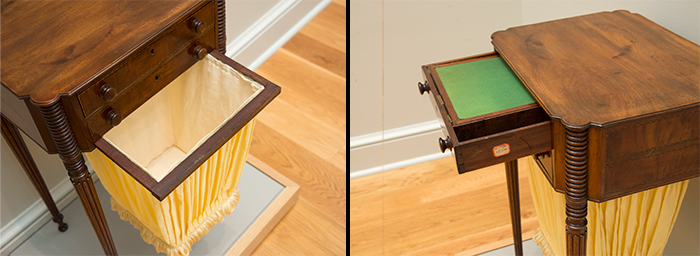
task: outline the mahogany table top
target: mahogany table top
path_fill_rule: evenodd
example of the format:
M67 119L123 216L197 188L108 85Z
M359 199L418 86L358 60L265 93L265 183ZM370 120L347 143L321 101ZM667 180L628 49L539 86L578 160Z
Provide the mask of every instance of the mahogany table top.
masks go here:
M172 23L176 22L194 8L198 7L205 0L151 1L3 1L1 5L2 42L1 47L1 83L20 98L30 97L32 102L37 105L49 105L57 101L59 96L71 94L117 63Z
M596 125L602 126L626 119L679 108L700 103L700 46L668 30L640 15L624 11L604 12L507 29L493 33L492 42L494 46L550 116L572 126Z

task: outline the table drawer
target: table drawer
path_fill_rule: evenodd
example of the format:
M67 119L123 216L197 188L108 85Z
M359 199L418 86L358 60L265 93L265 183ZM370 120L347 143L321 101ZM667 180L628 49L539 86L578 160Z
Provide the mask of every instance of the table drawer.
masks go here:
M442 151L449 149L454 151L459 173L463 173L492 165L551 150L552 146L551 136L552 130L550 118L529 93L498 53L494 52L422 66L425 83L419 83L420 93L428 92L438 117L442 120L445 139L439 138L438 143Z
M275 97L280 93L280 88L217 51L212 52L184 72L178 69L186 66L186 61L196 60L185 51L183 61L178 57L164 65L164 73L154 72L163 75L159 82L169 82L162 90L159 86L141 84L131 89L121 98L108 107L106 113L91 116L90 127L99 136L94 145L105 155L153 194L157 199L162 200L191 174L223 147L246 148L249 142L252 126L249 122ZM139 107L134 104L141 99L131 98L140 95L147 95L153 92L158 92L150 98ZM109 113L118 113L124 111L123 123ZM228 161L226 157L220 157L212 161ZM242 137L238 135L239 131L248 135ZM156 81L151 79L145 79L144 82Z
M114 100L122 95L128 88L137 83L181 49L187 46L189 42L208 33L217 34L211 31L216 30L216 6L211 1L195 13L178 24L151 43L145 46L140 47L140 51L136 54L132 54L133 57L121 61L121 66L112 70L116 70L102 79L98 79L88 89L81 93L78 97L84 116L88 116L101 109L102 106Z
M114 126L109 118L116 118L120 119L129 115L145 102L175 79L198 61L192 53L191 49L197 46L201 46L208 51L213 51L216 40L216 31L208 31L203 37L191 43L189 47L181 49L173 58L166 62L159 65L156 69L139 81L125 90L117 97L111 101L103 104L98 112L92 114L86 118L88 126L92 133L93 140L97 139L108 131ZM110 115L119 115L117 116L107 117Z

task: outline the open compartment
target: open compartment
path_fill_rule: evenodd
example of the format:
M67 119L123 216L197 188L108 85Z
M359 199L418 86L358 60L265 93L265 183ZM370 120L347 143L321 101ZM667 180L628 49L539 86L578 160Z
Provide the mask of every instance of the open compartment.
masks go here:
M169 255L185 255L189 253L191 245L224 217L232 212L239 198L237 185L247 156L252 136L254 118L280 91L279 87L219 53L215 51L193 65L107 132L94 143L98 149L85 154L106 189L110 193L112 209L118 212L121 218L130 222L141 231L142 239Z
M526 156L551 150L551 123L549 117L497 52L483 54L422 66L427 85L422 85L421 91L429 91L432 95L431 100L444 124L444 132L448 138L439 138L441 150L452 149L455 155L459 172L462 173Z
M279 93L280 88L218 52L213 52L202 60L197 62L133 112L120 123L102 136L95 144L99 150L140 183L161 201L223 145L234 137L261 110Z

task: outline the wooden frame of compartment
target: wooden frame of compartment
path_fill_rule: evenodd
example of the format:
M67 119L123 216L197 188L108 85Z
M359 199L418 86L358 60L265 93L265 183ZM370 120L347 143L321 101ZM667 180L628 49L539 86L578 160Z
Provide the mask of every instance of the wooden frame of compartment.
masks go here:
M445 125L443 132L448 136L447 143L450 144L456 159L458 170L460 174L492 165L547 151L552 150L551 134L552 130L550 118L545 111L536 103L532 103L465 119L459 119L439 77L434 68L450 65L481 60L500 56L496 51L482 54L422 66L424 78L428 87L427 91L432 94L431 101L436 109L436 113ZM509 143L510 153L497 157L492 154L490 149L505 143Z
M105 140L100 138L95 141L95 146L111 159L125 171L148 190L158 199L162 200L174 190L191 175L194 171L250 121L281 92L280 87L222 54L217 51L209 53L215 58L265 87L262 91L229 120L191 154L189 155L161 180L157 181L134 163L125 155Z

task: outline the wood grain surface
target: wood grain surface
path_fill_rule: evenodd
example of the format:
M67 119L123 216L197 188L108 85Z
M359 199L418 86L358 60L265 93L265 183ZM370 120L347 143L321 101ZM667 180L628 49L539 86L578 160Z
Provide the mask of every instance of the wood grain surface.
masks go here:
M145 49L130 56L128 61L109 74L97 79L98 82L91 84L89 89L87 89L79 95L80 104L86 117L91 115L97 110L113 100L106 100L99 96L99 90L105 83L115 90L115 100L119 97L122 92L126 92L133 85L139 83L144 76L151 73L179 52L188 47L191 40L195 38L199 39L197 43L206 44L213 51L216 45L216 7L212 2L199 10L191 16L205 23L205 29L199 34L189 28L189 22L185 22L177 23L169 32L159 35L155 42L149 45ZM209 39L202 38L207 36Z
M2 13L0 22L3 26L2 33L2 83L21 98L28 97L38 105L47 106L56 101L59 95L72 93L137 49L142 43L155 36L162 29L184 17L183 15L207 2L202 0L188 0L186 1L91 1L2 1ZM55 10L49 13L44 10Z
M175 55L169 60L158 67L148 75L141 76L141 80L136 82L122 93L115 99L108 103L101 104L100 110L85 118L95 141L108 132L113 127L105 118L105 109L112 108L126 118L145 102L156 94L163 88L168 85L197 61L190 53L188 53L186 47L182 47L177 51L169 54ZM210 30L194 41L196 44L205 46L209 50L214 50L216 41L215 31Z
M479 138L459 143L454 149L454 153L456 160L459 173L463 173L492 165L514 160L531 155L548 151L552 149L551 138L551 123L547 121L526 126L503 132L489 135ZM502 145L508 145L509 153L501 156L496 156L494 152L495 148Z
M629 118L694 104L700 102L700 51L699 45L677 35L640 15L624 11L604 12L512 28L492 34L493 45L551 116L562 119L565 124L577 126L589 124L602 125Z
M305 27L301 29L299 33L313 38L323 44L327 46L342 52L342 53L346 53L346 9L344 4L339 4L334 2L328 5L315 19L322 22L309 22Z
M452 157L441 159L351 180L350 185L350 254L355 255L474 255L502 247L513 243L510 214L504 163L459 175ZM522 221L523 239L531 239L538 224L529 187L528 168L524 159L519 159L520 208Z
M337 66L345 65L345 6L332 2L312 20L293 38L255 71L281 87L282 93L257 116L250 153L300 186L299 199L289 212L262 242L252 255L346 255L346 171L345 167L346 127L346 77L339 75ZM304 42L310 45L299 46L297 42ZM230 2L226 7L231 8Z

